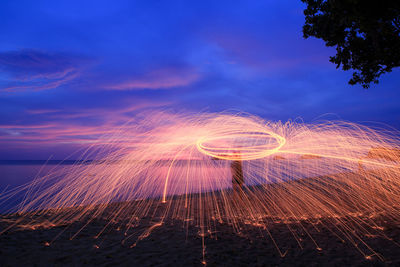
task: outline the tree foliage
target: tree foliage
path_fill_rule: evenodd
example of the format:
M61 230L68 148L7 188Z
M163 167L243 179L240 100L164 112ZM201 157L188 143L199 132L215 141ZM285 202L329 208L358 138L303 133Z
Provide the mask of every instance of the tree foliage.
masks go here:
M314 37L324 40L327 46L336 48L337 55L330 57L330 61L336 64L338 69L341 65L343 70L354 70L353 75L349 82L350 85L360 84L365 88L369 87L371 82L378 83L378 79L383 73L391 72L394 67L400 66L400 0L382 0L378 1L356 0L301 0L308 5L304 11L305 17L305 23L303 27L303 34L305 38Z

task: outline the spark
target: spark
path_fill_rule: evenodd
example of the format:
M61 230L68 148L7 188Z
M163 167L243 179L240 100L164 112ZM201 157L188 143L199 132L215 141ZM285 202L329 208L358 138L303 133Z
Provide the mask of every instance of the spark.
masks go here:
M155 228L163 226L168 219L181 220L186 226L193 225L199 228L203 247L203 262L205 265L205 237L215 232L216 223L229 223L237 234L242 234L247 226L259 227L265 231L281 255L285 257L269 229L275 223L285 223L301 247L301 239L290 226L294 223L300 226L315 245L317 250L322 250L302 223L309 222L315 227L326 227L343 241L351 242L368 260L370 254L379 255L360 237L374 234L364 229L368 226L382 236L383 229L377 220L378 215L385 215L396 223L400 223L400 141L398 133L378 131L358 124L342 122L328 122L317 124L271 122L246 114L171 114L158 112L149 114L123 126L88 150L83 159L96 158L86 164L80 164L39 177L27 185L1 192L0 201L6 202L19 192L27 193L17 211L22 216L14 225L35 228L44 220L45 226L70 224L77 221L86 221L85 227L97 218L110 222L98 235L102 234L107 227L114 227L119 231L125 226L125 242L136 236L127 232L143 221L154 221L151 226L132 242L132 248L140 240L149 236ZM243 168L244 185L240 190L232 184L232 162L239 162Z

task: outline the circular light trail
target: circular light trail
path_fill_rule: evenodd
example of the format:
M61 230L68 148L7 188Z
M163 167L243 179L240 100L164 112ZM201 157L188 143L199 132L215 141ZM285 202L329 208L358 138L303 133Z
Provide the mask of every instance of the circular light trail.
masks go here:
M286 142L285 138L277 134L270 131L259 131L255 132L237 131L220 133L200 138L197 142L197 149L202 153L217 159L232 160L253 160L263 158L277 152Z

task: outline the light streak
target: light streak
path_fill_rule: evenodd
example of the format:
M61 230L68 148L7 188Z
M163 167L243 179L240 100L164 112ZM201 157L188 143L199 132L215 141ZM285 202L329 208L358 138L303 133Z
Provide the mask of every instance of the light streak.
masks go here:
M302 224L328 218L324 225L341 240L349 241L366 257L379 256L368 244L362 236L385 235L376 218L385 216L396 223L400 223L400 139L398 133L379 131L353 123L331 122L316 124L270 122L251 115L211 114L185 115L181 114L153 113L120 128L86 153L82 159L96 157L95 161L82 165L73 166L38 178L30 184L14 189L7 189L0 194L0 202L7 202L19 192L27 192L17 211L21 215L15 222L15 226L37 229L43 221L47 224L43 226L71 224L76 221L86 220L85 228L93 219L100 218L110 222L97 236L117 223L117 229L126 228L125 233L146 219L157 221L136 240L132 240L133 247L140 240L150 235L154 228L161 227L171 219L180 219L186 226L193 225L199 228L204 250L204 237L213 232L216 223L230 223L235 232L242 234L247 225L263 229L272 240L282 257L287 254L281 251L269 229L274 222L286 223L301 248L301 241L292 227L293 222L303 228L318 250L322 249ZM242 161L245 184L241 197L232 193L231 161ZM127 242L133 235L129 235L123 241ZM365 227L369 227L376 232L367 231Z

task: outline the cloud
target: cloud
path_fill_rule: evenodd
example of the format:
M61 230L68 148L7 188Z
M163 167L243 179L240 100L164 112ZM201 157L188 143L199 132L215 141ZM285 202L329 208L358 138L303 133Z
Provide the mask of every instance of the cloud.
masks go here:
M185 86L189 85L198 80L200 75L196 71L189 67L185 68L164 68L151 71L139 77L134 77L126 80L122 82L113 84L107 87L108 89L119 90L137 90L148 89L152 90L159 89L167 89Z
M13 144L16 146L19 144L28 144L39 147L45 144L81 144L102 143L101 137L105 135L114 133L115 129L128 122L138 114L147 110L162 109L173 104L173 102L167 102L142 99L144 100L123 104L119 107L109 108L95 108L89 109L85 108L70 110L70 111L51 109L32 109L26 110L27 118L29 115L29 122L25 121L21 121L16 123L12 122L4 124L0 124L0 147Z
M56 109L28 109L26 112L29 114L46 114L60 112L60 110Z
M79 76L83 67L90 61L86 58L74 55L59 53L49 53L37 50L27 49L5 52L0 52L0 69L3 74L0 78L0 89L10 92L21 91L37 91L53 89L68 83Z

